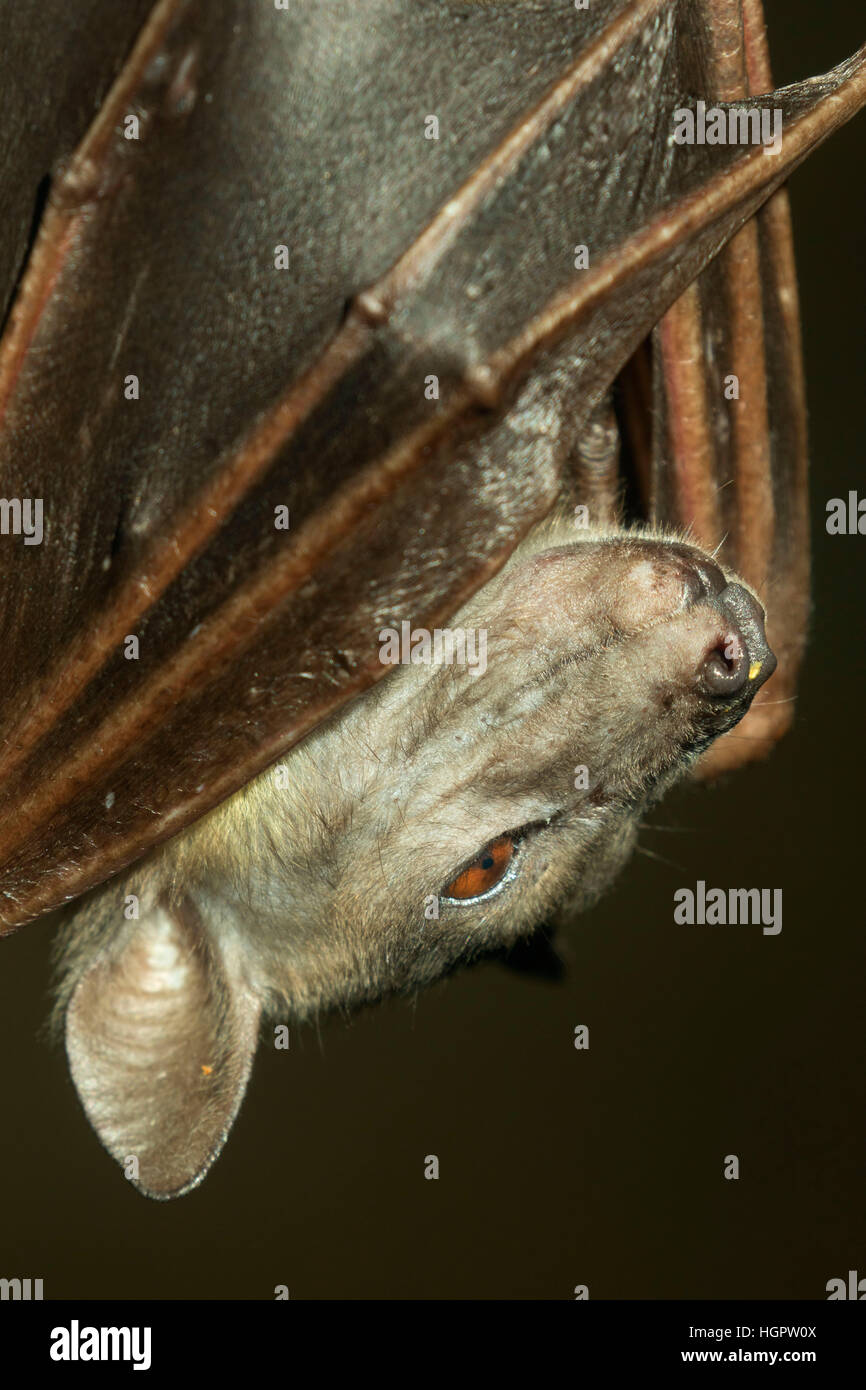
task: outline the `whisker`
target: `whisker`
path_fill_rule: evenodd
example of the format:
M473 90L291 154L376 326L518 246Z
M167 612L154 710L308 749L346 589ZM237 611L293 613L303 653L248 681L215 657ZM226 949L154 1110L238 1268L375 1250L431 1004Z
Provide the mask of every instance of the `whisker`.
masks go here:
M687 872L684 866L669 860L641 845L635 846L637 852L657 861L684 874Z
M728 537L729 532L726 532L721 541L711 554L711 559L715 560L725 543ZM724 486L728 486L728 483L721 485Z
M749 741L776 742L777 738L773 735L750 735L736 734L732 732L728 732L724 736L726 740L741 741Z
M646 822L639 822L639 828L643 829L660 831L668 833L696 833L696 827L679 827L659 825Z

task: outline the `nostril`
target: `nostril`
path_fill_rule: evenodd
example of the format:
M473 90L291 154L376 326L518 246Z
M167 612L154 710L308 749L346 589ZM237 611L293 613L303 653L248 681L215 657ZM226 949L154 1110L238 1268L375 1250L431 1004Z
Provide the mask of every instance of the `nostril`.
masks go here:
M747 682L749 671L749 660L744 641L740 633L730 628L706 652L698 674L703 688L709 695L731 695L741 690Z

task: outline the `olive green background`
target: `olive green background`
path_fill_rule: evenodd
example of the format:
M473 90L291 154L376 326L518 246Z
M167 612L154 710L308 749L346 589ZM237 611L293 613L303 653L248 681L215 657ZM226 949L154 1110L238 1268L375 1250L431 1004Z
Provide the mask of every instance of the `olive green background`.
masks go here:
M39 1037L48 1008L50 918L0 943L0 1038L4 1127L0 1169L0 1276L43 1277L46 1298L270 1298L280 1283L296 1298L570 1298L579 1282L596 1298L824 1298L826 1281L855 1268L866 1277L864 1014L864 588L866 537L827 537L824 527L826 499L866 485L866 115L810 158L791 181L801 287L811 427L815 615L795 731L764 765L737 774L720 788L681 791L657 812L641 840L668 863L638 855L615 890L562 943L569 972L554 985L485 962L419 997L293 1033L290 1052L261 1049L248 1097L225 1153L201 1188L175 1204L153 1204L135 1194L93 1136L78 1105L62 1055ZM862 42L862 0L767 0L776 80L782 83L824 71ZM784 930L766 938L758 927L687 928L672 922L672 892L703 877L709 885L782 887ZM571 1038L578 1023L590 1026L590 1050L576 1052ZM726 1154L740 1156L740 1180L722 1178ZM422 1177L427 1154L440 1157L439 1182Z

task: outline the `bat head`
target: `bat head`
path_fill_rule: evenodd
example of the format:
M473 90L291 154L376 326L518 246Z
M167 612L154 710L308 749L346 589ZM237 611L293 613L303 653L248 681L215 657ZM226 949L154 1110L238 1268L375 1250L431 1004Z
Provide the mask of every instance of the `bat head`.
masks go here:
M591 903L613 879L633 848L639 818L717 736L735 725L775 666L757 599L700 551L677 540L637 532L579 533L562 519L536 527L503 568L439 634L404 625L379 631L381 657L396 668L242 791L140 865L83 901L65 932L59 1005L73 1078L94 1129L140 1191L156 1197L176 1196L197 1184L219 1152L242 1099L263 1019L303 1020L338 1004L350 1007L425 985L459 962L518 940L551 916Z

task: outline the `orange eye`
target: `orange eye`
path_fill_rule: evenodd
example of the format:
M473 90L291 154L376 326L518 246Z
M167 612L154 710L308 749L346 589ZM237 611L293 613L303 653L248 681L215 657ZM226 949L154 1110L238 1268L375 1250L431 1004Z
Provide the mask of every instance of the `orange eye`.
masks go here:
M516 847L515 836L507 833L489 844L472 864L466 867L451 884L442 891L444 897L460 900L469 900L487 893L501 881L513 858Z

